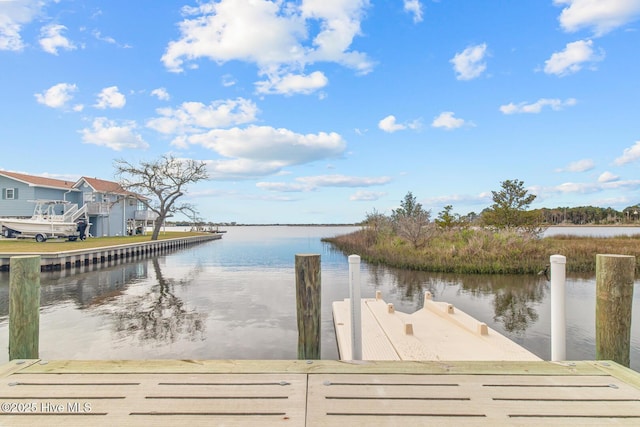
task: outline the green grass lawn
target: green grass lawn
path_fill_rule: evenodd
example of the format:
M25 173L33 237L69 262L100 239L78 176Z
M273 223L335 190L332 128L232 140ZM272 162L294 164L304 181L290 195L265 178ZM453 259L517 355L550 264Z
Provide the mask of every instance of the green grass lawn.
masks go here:
M39 243L32 239L26 239L4 238L0 239L0 253L14 253L18 252L31 253L57 252L82 249L89 249L109 246L147 242L151 240L151 232L145 235L127 236L105 237L93 237L83 241L78 240L73 242L62 239L49 239L45 242ZM160 232L158 240L195 236L202 235L208 233L194 232L187 232L174 231L170 232Z

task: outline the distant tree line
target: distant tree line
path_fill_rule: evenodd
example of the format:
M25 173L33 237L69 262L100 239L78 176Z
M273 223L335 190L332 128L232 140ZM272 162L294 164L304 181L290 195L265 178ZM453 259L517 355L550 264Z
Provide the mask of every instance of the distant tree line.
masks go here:
M452 204L445 206L435 219L431 221L431 211L424 208L410 191L406 194L399 207L393 210L389 216L375 211L368 213L364 222L377 238L395 235L407 241L416 249L423 247L438 230L466 229L471 226L482 227L488 230L514 232L538 237L548 226L566 224L578 225L599 224L625 224L640 222L640 205L630 206L620 211L610 208L602 208L590 206L529 209L536 196L528 192L523 181L515 179L501 182L501 189L492 192L493 204L485 209L479 214L472 212L464 216L454 213Z
M545 223L549 225L553 225L570 224L574 225L599 224L621 224L638 222L640 214L640 206L631 206L619 211L609 207L605 208L589 206L571 207L544 208L537 210L542 216Z
M370 264L380 263L400 268L419 270L463 273L516 274L531 274L543 272L551 253L568 253L572 255L567 265L568 271L581 272L593 272L596 251L603 253L626 253L635 255L639 251L626 239L608 239L604 242L595 242L591 239L541 238L548 226L562 224L629 224L637 221L640 225L640 206L631 206L620 212L610 208L578 207L573 208L537 209L529 208L536 196L529 193L521 180L504 180L500 189L492 192L492 204L478 214L472 213L463 216L453 212L453 206L448 205L432 219L431 211L423 207L412 193L408 192L397 207L387 214L375 211L368 213L362 228L346 235L323 239L347 254L357 253Z

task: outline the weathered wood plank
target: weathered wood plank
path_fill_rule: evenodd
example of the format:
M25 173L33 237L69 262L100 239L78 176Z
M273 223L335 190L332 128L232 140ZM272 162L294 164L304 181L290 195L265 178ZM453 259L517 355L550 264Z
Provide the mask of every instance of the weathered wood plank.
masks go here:
M59 360L20 365L17 374L44 373L60 374L79 373L122 373L127 374L150 373L266 373L357 373L416 374L484 374L509 375L627 375L630 382L634 379L640 381L640 374L610 361L580 361L564 363L541 361L337 361L333 360L311 361L287 360L94 360L75 360L71 361ZM14 361L2 367L8 371L16 367Z
M0 378L10 375L21 370L39 362L39 359L28 359L20 360L16 359L8 363L3 364L0 368Z
M321 349L320 341L321 321L321 258L319 254L295 254L296 297L298 336L298 359L302 360L311 359L320 359Z
M9 309L9 360L28 358L33 359L39 357L40 293L40 256L36 255L29 256L16 256L11 258L10 263L11 267L10 276Z
M591 361L586 363L607 374L619 379L636 388L640 389L640 374L637 372L612 361Z

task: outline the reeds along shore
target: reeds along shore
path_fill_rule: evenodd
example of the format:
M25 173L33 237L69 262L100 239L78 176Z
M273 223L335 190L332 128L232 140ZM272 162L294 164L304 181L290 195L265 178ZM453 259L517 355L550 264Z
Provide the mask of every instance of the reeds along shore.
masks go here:
M346 254L358 254L367 262L401 268L437 272L447 272L477 274L536 274L544 270L549 263L549 256L556 254L567 256L566 272L595 273L596 254L634 255L640 261L640 236L586 237L563 235L541 238L512 231L502 231L496 232L483 229L466 229L434 229L421 245L417 247L398 236L388 233L378 233L372 230L364 229L348 234L324 239Z

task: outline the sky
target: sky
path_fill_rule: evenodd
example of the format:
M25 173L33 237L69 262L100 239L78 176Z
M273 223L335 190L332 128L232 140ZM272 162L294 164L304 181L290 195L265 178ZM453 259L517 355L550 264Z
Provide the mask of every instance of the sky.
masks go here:
M182 201L194 205L204 221L250 223L354 223L375 212L389 214L410 191L434 219L448 204L456 214L478 213L492 204L491 191L499 191L504 180L520 180L535 199L530 208L593 206L621 209L640 203L640 0L295 0L222 0L212 1L134 0L0 0L0 169L69 180L85 176L116 181L114 161L120 158L134 164L167 155L206 162L209 179L190 186Z

